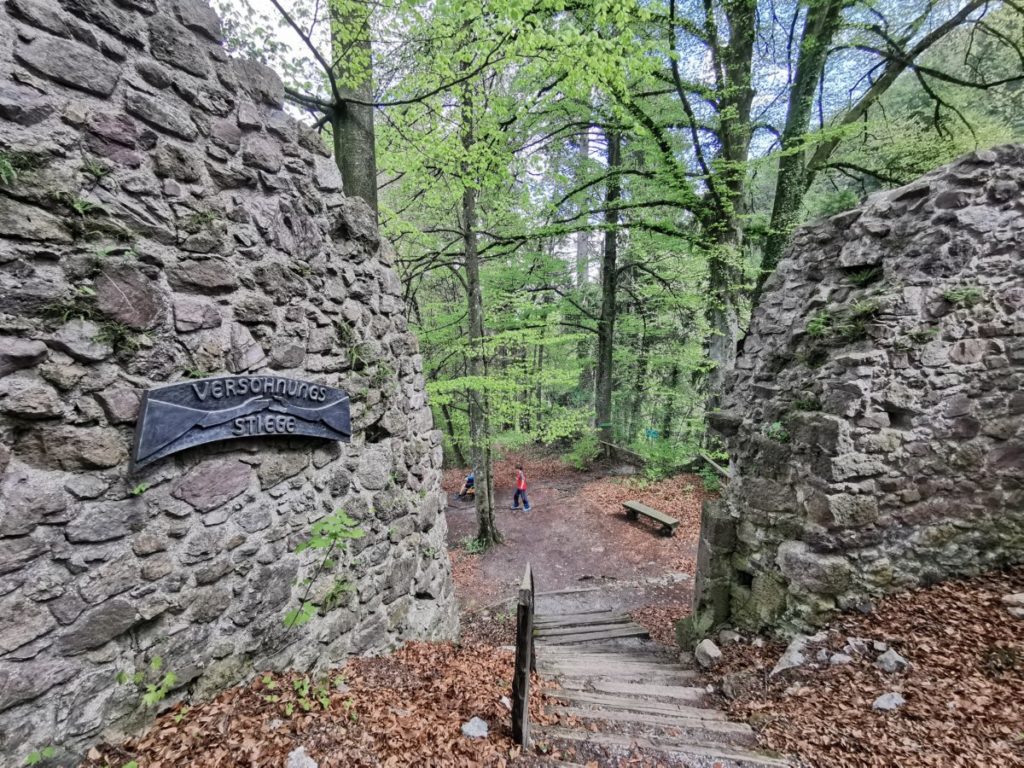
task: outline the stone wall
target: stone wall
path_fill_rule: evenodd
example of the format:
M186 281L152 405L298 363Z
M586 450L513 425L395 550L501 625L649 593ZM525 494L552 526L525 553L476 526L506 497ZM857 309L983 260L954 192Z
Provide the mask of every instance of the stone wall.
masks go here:
M723 407L712 423L728 442L735 474L723 500L704 509L696 606L748 629L800 630L823 624L838 609L868 609L878 594L1024 561L1024 146L1006 146L976 153L900 189L876 194L860 207L799 231L756 311Z
M0 765L20 764L30 749L53 743L72 754L99 736L134 726L140 716L139 688L115 683L115 673L144 670L156 654L179 679L173 695L203 694L261 669L328 664L349 654L382 651L405 639L451 637L457 621L445 545L440 440L425 399L421 359L404 319L400 285L367 207L341 195L338 171L318 137L282 112L283 85L268 69L227 58L217 17L199 0L5 0L0 11ZM344 389L352 396L352 444L276 439L238 441L186 451L129 475L128 458L141 391L199 374L275 372ZM367 534L313 590L322 610L308 625L286 630L282 616L299 602L302 580L312 575L313 552L293 553L312 523L340 507L358 519ZM355 589L322 600L337 577Z

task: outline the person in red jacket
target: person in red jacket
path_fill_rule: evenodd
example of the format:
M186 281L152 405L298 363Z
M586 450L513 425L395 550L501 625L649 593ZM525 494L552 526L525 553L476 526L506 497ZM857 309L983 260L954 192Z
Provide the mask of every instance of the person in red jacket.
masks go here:
M522 508L524 512L529 512L531 508L527 495L527 484L522 465L516 465L516 489L514 494L512 510L516 510L520 509L520 498L521 496L523 506Z

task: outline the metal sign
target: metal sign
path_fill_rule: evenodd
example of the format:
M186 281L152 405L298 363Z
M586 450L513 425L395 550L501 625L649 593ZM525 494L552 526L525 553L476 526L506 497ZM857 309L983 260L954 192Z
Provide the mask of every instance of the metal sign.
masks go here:
M351 432L348 395L341 390L313 383L275 376L243 375L206 378L153 389L143 395L136 427L132 461L135 469L178 451L216 441L259 436L307 436L348 442Z

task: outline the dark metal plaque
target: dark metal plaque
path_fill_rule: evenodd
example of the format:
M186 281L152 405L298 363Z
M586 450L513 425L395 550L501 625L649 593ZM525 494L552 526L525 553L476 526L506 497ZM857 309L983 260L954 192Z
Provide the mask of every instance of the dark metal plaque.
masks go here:
M178 451L216 441L259 436L293 436L300 435L347 442L351 435L349 397L344 391L314 383L275 376L241 375L200 379L157 388L144 393L136 426L132 462L135 469Z

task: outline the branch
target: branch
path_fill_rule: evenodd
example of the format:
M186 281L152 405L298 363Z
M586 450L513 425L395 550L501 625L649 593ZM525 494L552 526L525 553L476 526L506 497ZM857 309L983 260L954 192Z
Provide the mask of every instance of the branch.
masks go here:
M325 59L314 44L310 36L305 33L295 20L282 6L279 0L270 0L288 24L297 34L323 69L331 88L332 94L337 104L340 94L339 94L332 67Z
M986 4L989 0L970 0L959 12L924 36L907 54L899 59L891 59L882 74L854 106L848 110L837 125L846 126L857 122L865 115L870 107L880 98L907 67L907 62L915 60L936 43L959 26L975 11ZM840 142L840 137L834 137L818 145L806 167L805 184L809 185L816 171L825 164Z

